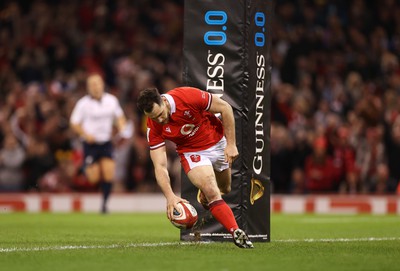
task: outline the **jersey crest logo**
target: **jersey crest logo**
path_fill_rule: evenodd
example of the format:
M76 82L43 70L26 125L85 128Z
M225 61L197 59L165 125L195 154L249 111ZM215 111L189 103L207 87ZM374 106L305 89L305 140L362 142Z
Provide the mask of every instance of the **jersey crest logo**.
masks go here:
M201 156L196 154L192 154L194 155L190 155L190 160L191 158L192 162L196 163L200 161L201 160Z
M186 110L185 112L184 110L184 116L188 118L192 118L192 116L190 110Z
M171 129L168 125L165 129L165 131L171 133Z

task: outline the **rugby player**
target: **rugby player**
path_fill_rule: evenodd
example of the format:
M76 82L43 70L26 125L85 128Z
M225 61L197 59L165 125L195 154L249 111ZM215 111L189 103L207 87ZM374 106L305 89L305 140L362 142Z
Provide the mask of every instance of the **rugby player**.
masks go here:
M189 179L200 191L200 198L204 207L209 210L215 219L222 224L227 231L232 234L234 242L239 248L254 248L252 243L245 232L239 228L232 211L220 195L230 192L231 186L231 164L239 155L236 145L234 116L231 106L216 95L191 87L180 87L171 90L161 96L156 88L149 88L141 91L138 100L138 107L147 117L147 137L150 149L150 155L154 165L156 180L167 200L167 215L170 220L173 216L173 210L177 207L177 203L185 200L175 194L172 189L167 168L167 160L165 140L169 140L175 143L183 168ZM214 115L220 113L222 121Z

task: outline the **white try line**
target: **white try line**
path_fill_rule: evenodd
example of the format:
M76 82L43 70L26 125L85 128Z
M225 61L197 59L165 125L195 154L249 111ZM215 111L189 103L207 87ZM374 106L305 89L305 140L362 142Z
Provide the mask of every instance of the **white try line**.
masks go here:
M158 247L167 246L172 246L181 245L186 246L204 244L209 244L213 242L166 242L164 243L143 243L131 244L123 245L117 244L98 246L86 246L82 245L76 246L71 245L69 246L61 246L39 247L33 247L23 248L19 247L9 248L0 248L0 253L23 252L50 251L73 250L98 249L105 249L128 248ZM363 242L386 241L400 241L400 237L371 237L367 238L343 238L321 239L292 239L272 240L271 242L289 243L304 242L308 243L325 242Z
M281 242L285 243L285 242L289 243L302 242L314 243L315 242L364 242L385 241L400 241L400 237L369 237L367 238L337 238L323 239L325 238L320 239L316 239L312 238L308 239L292 239L276 240L272 240L272 242Z
M309 224L307 223L314 224L329 224L336 223L340 224L349 223L362 223L366 222L371 223L381 223L383 222L379 219L374 218L376 217L331 217L333 218L325 217L317 217L313 218L308 218L300 219L299 222L302 223ZM400 223L400 217L391 217L386 219L385 218L385 223Z
M205 242L167 242L163 243L135 243L123 245L119 244L104 245L100 246L92 245L81 245L73 246L75 245L65 246L60 246L40 247L36 247L20 248L16 247L12 248L0 248L0 253L15 252L23 252L42 251L46 251L69 250L74 250L97 249L104 249L127 248L132 248L155 247L169 246L182 245L195 245L201 243L207 243Z

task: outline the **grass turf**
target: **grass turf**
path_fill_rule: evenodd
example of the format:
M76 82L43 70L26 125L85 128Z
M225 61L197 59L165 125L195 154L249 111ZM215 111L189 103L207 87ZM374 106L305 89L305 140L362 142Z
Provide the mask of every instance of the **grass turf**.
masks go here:
M353 270L399 270L400 262L400 216L332 215L272 215L271 220L271 243L255 243L255 249L249 250L239 249L231 243L191 244L179 244L179 231L170 224L164 214L112 214L108 215L90 214L34 214L15 213L11 214L0 214L0 271L31 270L148 270L225 270ZM368 242L365 238L377 238Z

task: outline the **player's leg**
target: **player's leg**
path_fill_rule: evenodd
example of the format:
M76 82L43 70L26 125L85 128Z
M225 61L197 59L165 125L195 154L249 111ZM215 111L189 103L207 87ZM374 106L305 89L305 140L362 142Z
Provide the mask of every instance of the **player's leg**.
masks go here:
M222 194L228 194L231 190L231 170L232 169L228 168L222 171L214 170L218 186Z
M101 171L102 179L103 179L100 185L102 191L103 199L102 208L102 212L105 213L107 212L107 203L112 190L112 187L115 170L115 163L112 159L108 157L105 157L100 159L99 163Z
M200 166L191 169L187 174L192 183L203 192L209 203L209 206L211 213L216 220L221 223L228 232L233 233L238 227L235 218L231 209L222 198L217 184L214 172L212 166Z
M218 185L219 188L222 194L226 194L230 192L231 190L231 172L230 168L227 168L221 171L218 171L219 167L214 165L214 167L216 178ZM232 232L233 239L235 244L236 245L241 248L253 248L253 245L244 231L239 228Z
M236 245L241 248L253 248L253 245L243 230L239 229L233 213L231 209L222 198L220 193L212 166L200 166L191 169L188 173L188 176L192 183L202 191L207 198L209 202L209 208L214 218L223 225L226 230L232 234L233 240Z
M95 184L99 182L101 177L100 166L97 161L96 158L96 150L95 145L86 143L83 143L84 163L83 168L84 166L84 172L86 177L90 183Z
M204 166L199 166L191 169L187 174L190 181L197 187L202 191L208 202L210 202L221 199L220 193L212 166L208 165L202 165Z
M218 175L220 185L223 191L228 192L230 191L230 174L229 165L224 161L223 152L220 151L214 152L214 147L208 150L195 153L186 153L181 156L181 160L182 166L192 183L201 191L199 194L204 196L209 203L208 206L211 213L215 219L223 225L226 230L232 234L235 245L242 248L251 248L254 247L243 230L239 229L233 213L231 209L222 198L215 172L219 172ZM214 160L215 156L218 156L217 161Z
M92 163L88 165L85 165L85 170L84 170L86 178L87 178L90 183L94 184L99 182L101 174L100 173L100 165L97 163Z
M214 169L215 177L216 175L217 184L221 193L221 195L228 194L231 190L231 172L230 168L228 168L220 172ZM210 210L208 205L209 203L206 197L203 192L199 189L198 194L197 196L198 200L206 210Z
M218 186L222 194L228 194L231 190L231 170L228 163L225 160L225 155L224 153L226 145L226 139L222 138L216 145L211 148L205 153L212 163L216 178Z

